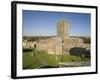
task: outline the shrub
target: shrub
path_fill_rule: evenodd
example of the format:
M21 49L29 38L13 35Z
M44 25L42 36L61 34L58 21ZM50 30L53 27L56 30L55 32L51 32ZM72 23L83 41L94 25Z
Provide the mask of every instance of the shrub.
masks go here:
M34 50L29 48L25 48L24 47L23 52L30 52Z

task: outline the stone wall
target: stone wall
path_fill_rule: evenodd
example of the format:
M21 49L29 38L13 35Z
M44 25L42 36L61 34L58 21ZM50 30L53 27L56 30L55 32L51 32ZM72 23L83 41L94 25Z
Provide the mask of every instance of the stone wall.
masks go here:
M34 48L34 45L38 42L32 41L23 41L22 46L23 44L23 48Z
M44 40L40 40L37 45L36 49L40 50L44 50L48 52L49 54L53 54L57 55L58 54L62 54L62 43L61 39L58 39L54 38L56 39L52 38L50 39Z
M57 55L66 54L70 55L70 50L73 48L85 48L86 50L90 50L91 46L90 48L90 44L84 44L82 40L83 39L77 38L71 38L65 39L62 43L62 39L58 37L52 37L49 39L44 39L46 40L42 39L37 42L28 41L24 41L23 43L23 47L26 48L34 48L35 43L36 45L36 49L39 50L43 50L47 51L48 54L53 54Z

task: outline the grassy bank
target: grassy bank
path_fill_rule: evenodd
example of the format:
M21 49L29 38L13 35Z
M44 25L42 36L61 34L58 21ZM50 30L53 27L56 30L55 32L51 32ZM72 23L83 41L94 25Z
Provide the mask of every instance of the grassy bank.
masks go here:
M29 52L24 52L23 55L23 69L33 69L45 66L49 65L47 66L56 66L59 64L57 63L64 62L74 62L72 61L77 62L81 61L81 58L76 56L72 56L64 54L63 56L61 55L56 55L52 54L54 55L50 54L49 54L44 51L38 51L32 52L33 51Z

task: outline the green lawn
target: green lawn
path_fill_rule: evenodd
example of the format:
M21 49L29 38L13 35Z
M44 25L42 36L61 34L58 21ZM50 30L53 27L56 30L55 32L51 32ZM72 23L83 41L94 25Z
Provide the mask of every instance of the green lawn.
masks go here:
M56 66L61 62L70 62L74 61L78 62L81 61L81 58L76 56L64 55L63 56L59 55L53 55L49 54L44 51L35 51L34 57L33 55L32 57L32 52L24 52L23 55L23 69L33 69L48 65L49 66Z
M25 52L23 55L23 68L25 69L30 68L28 69L36 68L40 66L41 66L41 64L37 59L36 57L31 56L31 52Z

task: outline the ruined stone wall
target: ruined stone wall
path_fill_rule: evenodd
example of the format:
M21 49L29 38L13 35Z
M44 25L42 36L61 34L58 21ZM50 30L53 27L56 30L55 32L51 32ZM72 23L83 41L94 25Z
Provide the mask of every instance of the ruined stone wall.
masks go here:
M68 38L67 40L66 38L63 45L64 49L63 47L64 54L66 54L70 55L69 51L73 48L78 47L82 47L83 43L82 39L76 38Z
M68 48L77 47L81 47L83 45L83 41L81 39L77 38L68 38L70 39L66 39L65 42L65 47Z
M61 40L57 39L59 40L55 39L51 38L51 39L44 40L40 40L37 45L36 49L40 50L44 50L48 52L48 54L53 54L57 55L58 54L62 54L62 44Z
M34 42L32 41L23 41L22 45L24 49L25 48L34 48L34 44L36 44L35 40Z

